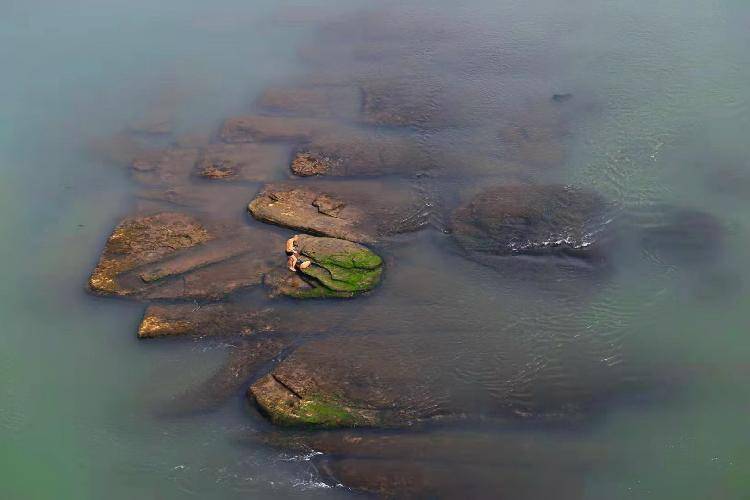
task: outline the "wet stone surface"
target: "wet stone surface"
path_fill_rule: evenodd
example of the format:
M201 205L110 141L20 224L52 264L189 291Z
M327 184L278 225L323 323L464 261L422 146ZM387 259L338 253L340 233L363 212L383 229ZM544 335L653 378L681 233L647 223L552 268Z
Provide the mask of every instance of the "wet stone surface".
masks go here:
M173 254L182 249L190 248L210 240L212 237L208 230L197 220L187 215L179 213L161 213L155 215L129 218L120 223L108 239L99 262L89 278L89 289L96 293L110 295L130 295L133 291L121 287L118 282L119 275L142 265L146 265Z
M248 209L254 218L272 224L317 235L339 238L362 243L373 243L398 233L420 229L429 223L424 199L409 186L392 187L387 184L355 181L342 183L284 183L267 185L249 204Z

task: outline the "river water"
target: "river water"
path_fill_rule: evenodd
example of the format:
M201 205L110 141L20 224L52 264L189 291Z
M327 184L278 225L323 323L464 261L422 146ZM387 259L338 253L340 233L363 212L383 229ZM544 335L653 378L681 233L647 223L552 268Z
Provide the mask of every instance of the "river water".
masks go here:
M750 5L741 0L600 2L578 1L363 2L323 1L24 1L0 1L0 173L0 263L0 318L0 497L9 499L52 498L147 498L348 497L359 493L323 474L320 459L269 446L257 437L272 430L241 392L214 412L175 417L159 411L174 395L211 374L231 345L196 341L139 341L135 335L144 305L86 294L85 282L113 226L132 210L134 185L127 170L96 154L98 145L166 98L175 101L181 132L214 130L223 118L246 112L262 89L278 81L299 81L311 70L347 72L350 64L332 51L321 55L313 49L326 38L325 22L384 11L415 31L389 41L388 51L410 42L431 62L452 49L455 65L442 68L456 84L508 109L567 92L576 111L564 139L567 153L561 166L532 174L543 181L569 183L596 190L638 223L657 207L684 207L713 215L724 229L721 249L697 264L689 259L665 259L646 245L623 243L604 283L543 286L484 267L447 251L440 231L426 231L388 256L399 264L388 272L382 291L362 302L408 330L419 324L403 351L416 353L461 385L476 387L476 402L501 392L520 351L531 349L541 365L555 343L590 338L603 365L650 366L659 379L647 393L607 401L593 417L571 426L496 424L426 429L423 443L454 443L427 453L426 463L453 463L445 456L470 457L462 466L444 466L461 488L495 497L520 498L530 490L551 498L747 498L750 494L750 444L746 437L750 343L747 338L750 272L743 259L750 237L750 96ZM352 27L352 43L377 52L387 39ZM495 491L481 463L498 464L491 474L521 477L505 491ZM429 32L437 28L458 36L456 43L430 44ZM258 190L250 185L247 200Z

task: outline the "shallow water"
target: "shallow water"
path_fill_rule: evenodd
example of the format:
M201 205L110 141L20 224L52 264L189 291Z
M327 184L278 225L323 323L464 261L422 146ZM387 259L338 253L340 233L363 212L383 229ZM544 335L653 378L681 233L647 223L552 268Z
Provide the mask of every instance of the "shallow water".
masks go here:
M388 268L383 286L370 296L347 303L281 303L323 318L353 317L332 327L329 336L362 348L363 359L401 363L443 391L430 402L457 401L476 417L456 426L435 426L394 437L426 449L425 455L351 459L374 477L389 465L409 470L449 495L484 493L500 484L506 497L627 498L742 498L750 495L750 448L744 436L748 409L747 272L742 256L749 240L750 150L745 136L750 122L749 6L738 0L638 2L450 2L367 3L337 2L119 2L10 2L0 20L0 61L7 70L0 84L0 194L3 276L0 309L5 326L0 337L0 491L2 498L128 498L350 496L357 493L327 476L337 453L306 454L267 442L274 429L239 392L215 412L175 416L163 412L187 388L200 383L218 367L234 341L136 340L143 304L88 296L83 286L114 224L133 210L135 186L127 170L100 155L96 146L164 101L175 108L181 133L214 133L222 119L247 112L262 89L277 82L298 83L311 75L429 75L424 94L450 89L468 128L410 131L421 143L472 156L471 166L418 179L386 178L385 186L415 185L437 209L430 216L431 228L383 249ZM489 267L465 257L446 233L446 213L480 187L508 180L573 183L602 193L626 228L606 270L542 272L524 265ZM483 127L524 118L562 92L574 95L559 107L566 110L565 158L553 167L539 162L507 175L487 176L476 159L492 155ZM641 245L637 236L666 205L710 212L727 228L723 247L696 262L681 238ZM576 423L499 421L497 408L537 410L534 401L566 401L585 392L593 387L595 405ZM256 228L243 209L260 186L251 183L216 201L216 212ZM645 390L613 392L610 382L648 377ZM382 32L382 16L396 21Z

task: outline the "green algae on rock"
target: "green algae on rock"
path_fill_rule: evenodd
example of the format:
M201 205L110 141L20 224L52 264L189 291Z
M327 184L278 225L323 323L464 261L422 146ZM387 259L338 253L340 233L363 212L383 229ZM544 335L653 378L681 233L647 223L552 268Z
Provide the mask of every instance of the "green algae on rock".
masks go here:
M297 235L294 239L300 262L310 261L309 265L299 267L299 275L267 281L278 293L298 298L316 298L335 297L346 298L369 291L379 284L382 273L383 261L378 255L362 245L342 239Z
M368 426L373 425L377 419L373 410L350 407L330 395L320 394L310 394L302 395L297 393L272 373L258 380L249 390L249 395L253 397L261 409L274 424L286 426L305 426L333 428L338 427L345 427Z

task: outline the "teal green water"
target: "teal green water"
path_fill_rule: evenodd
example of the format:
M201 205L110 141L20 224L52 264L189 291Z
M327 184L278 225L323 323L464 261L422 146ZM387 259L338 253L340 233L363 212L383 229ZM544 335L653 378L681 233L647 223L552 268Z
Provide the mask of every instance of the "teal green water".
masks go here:
M310 23L270 23L280 7L319 6L322 12L352 7L342 2L126 1L11 2L0 7L0 176L0 319L0 498L25 499L348 496L347 489L323 487L314 469L304 460L292 460L277 451L237 445L232 437L258 432L259 426L237 402L214 414L176 421L154 417L154 405L212 371L223 351L193 343L143 343L134 338L142 306L92 298L83 292L84 283L113 224L130 209L130 182L125 172L83 154L89 141L115 131L146 108L144 96L172 81L184 92L185 121L206 127L244 107L270 80L295 73L294 51L311 29ZM547 2L444 2L460 16L483 17L530 60L540 47L555 47L555 84L592 96L600 110L577 125L569 140L573 153L559 179L592 186L627 209L662 201L701 209L716 215L730 230L725 267L741 285L718 285L717 298L696 298L691 272L656 264L639 254L640 273L621 273L577 319L582 329L597 329L636 340L638 354L672 368L690 380L685 390L665 395L663 403L612 410L585 437L605 445L612 462L586 476L586 498L727 499L750 498L750 444L745 426L750 409L749 269L744 260L750 239L750 193L723 193L708 187L720 169L731 168L750 177L750 33L750 4L742 0L599 2Z

